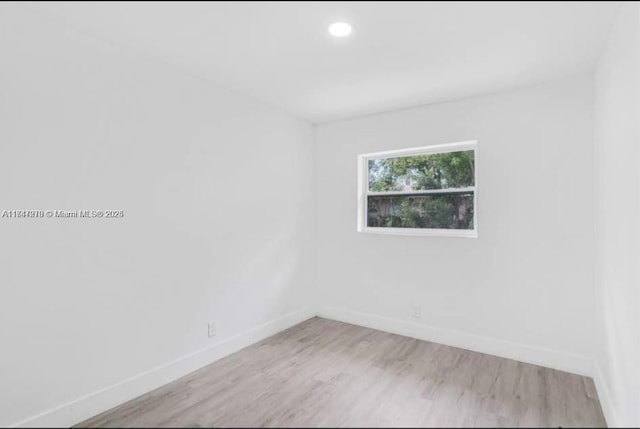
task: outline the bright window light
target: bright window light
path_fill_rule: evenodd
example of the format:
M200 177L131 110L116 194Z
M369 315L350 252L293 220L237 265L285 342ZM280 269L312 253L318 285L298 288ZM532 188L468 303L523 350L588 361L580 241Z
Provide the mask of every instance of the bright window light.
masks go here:
M458 237L477 237L477 206L476 157L477 141L462 142L367 154L358 156L359 179L358 184L358 230L362 232L384 234Z

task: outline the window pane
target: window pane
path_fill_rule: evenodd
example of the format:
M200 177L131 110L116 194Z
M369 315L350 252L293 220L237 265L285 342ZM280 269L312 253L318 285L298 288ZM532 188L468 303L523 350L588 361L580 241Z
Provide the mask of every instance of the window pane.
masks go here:
M459 193L420 195L368 196L367 227L420 228L457 229L474 229L474 201L473 192L468 193Z
M474 150L427 154L402 157L369 160L368 168L369 180L369 192L425 190L455 188L474 186Z

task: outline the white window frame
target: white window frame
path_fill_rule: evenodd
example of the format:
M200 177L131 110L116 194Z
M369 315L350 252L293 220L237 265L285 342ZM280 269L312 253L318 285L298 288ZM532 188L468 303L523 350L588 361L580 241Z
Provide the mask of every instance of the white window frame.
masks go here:
M477 169L478 161L476 140L466 141L396 150L357 155L358 183L358 209L357 232L392 235L478 238L478 190ZM462 230L458 229L412 228L401 228L371 227L367 226L368 196L373 195L407 195L407 192L370 192L368 168L369 160L385 158L393 158L438 153L454 152L474 150L474 186L469 187L419 191L420 194L438 194L456 192L474 192L474 228Z

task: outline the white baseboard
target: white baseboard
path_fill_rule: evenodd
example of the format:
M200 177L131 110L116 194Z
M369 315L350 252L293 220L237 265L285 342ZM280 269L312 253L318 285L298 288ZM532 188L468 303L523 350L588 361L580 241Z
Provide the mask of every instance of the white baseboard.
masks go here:
M437 327L335 307L324 306L317 311L310 307L288 314L205 348L112 385L11 425L13 427L67 427L71 426L161 386L259 341L313 317L318 316L383 331L502 357L583 375L593 377L606 420L610 426L615 426L615 417L611 406L609 393L600 368L595 365L593 360L584 356L500 340Z
M258 326L239 334L180 358L76 399L68 403L59 406L13 424L12 427L67 427L71 426L161 386L259 341L304 321L316 315L313 308L304 308Z
M599 364L595 363L595 368L594 381L598 395L598 398L608 427L620 427L613 407L611 394L603 372Z
M594 364L593 359L580 355L532 346L446 329L434 327L422 324L355 311L336 307L324 306L319 309L318 316L387 332L479 352L542 366L591 377L594 377Z

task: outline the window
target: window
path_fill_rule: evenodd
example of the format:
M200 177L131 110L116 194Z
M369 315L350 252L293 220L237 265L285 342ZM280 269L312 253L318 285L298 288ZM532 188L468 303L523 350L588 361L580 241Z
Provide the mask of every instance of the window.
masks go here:
M358 156L358 231L363 232L390 234L470 237L477 237L476 141L463 142L393 151L368 154Z

